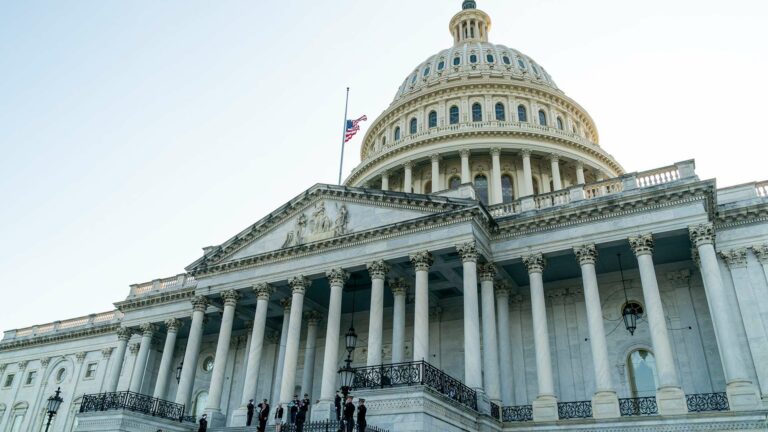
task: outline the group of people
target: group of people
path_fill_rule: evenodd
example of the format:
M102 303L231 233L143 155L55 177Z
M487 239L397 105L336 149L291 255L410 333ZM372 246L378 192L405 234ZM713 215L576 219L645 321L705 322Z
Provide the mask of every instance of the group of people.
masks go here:
M359 398L357 407L354 405L352 396L347 396L342 407L342 398L337 391L335 398L336 419L340 422L340 432L354 432L354 427L356 423L358 432L365 432L367 425L366 418L367 408L365 405L365 399ZM355 411L357 411L357 416L355 422Z

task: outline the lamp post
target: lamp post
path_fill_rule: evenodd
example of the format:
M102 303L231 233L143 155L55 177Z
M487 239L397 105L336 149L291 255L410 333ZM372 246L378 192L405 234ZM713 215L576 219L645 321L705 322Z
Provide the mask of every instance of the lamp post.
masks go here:
M628 299L622 265L621 260L621 253L617 254L617 258L620 270L622 285L624 293L625 299L625 304L622 311L622 315L626 330L628 330L632 336L634 332L637 326L638 312L634 306L630 304Z
M48 432L50 426L53 418L55 416L63 401L63 400L60 396L61 391L59 386L56 391L54 395L48 398L47 411L48 415L48 419L45 431Z
M352 325L351 325L345 336L346 349L348 353L345 363L338 371L341 383L341 390L345 401L346 400L353 384L355 375L354 369L351 367L352 355L356 347L357 339L357 335Z
M176 378L177 384L179 384L183 368L183 359L176 369Z

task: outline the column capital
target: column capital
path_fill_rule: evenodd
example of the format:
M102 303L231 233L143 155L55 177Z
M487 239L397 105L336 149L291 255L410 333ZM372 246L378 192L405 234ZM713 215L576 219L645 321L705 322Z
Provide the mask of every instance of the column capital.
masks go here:
M208 306L209 302L206 296L196 296L191 300L193 307L193 312L205 312Z
M652 255L654 247L654 242L652 234L649 233L636 236L630 236L628 240L633 251L636 256L647 255Z
M102 358L107 359L109 359L114 349L113 347L108 347L101 350L102 356ZM47 365L42 365L45 366Z
M692 245L697 248L703 245L708 244L713 244L715 239L715 234L714 227L712 223L706 223L702 224L689 226L689 233Z
M753 252L761 264L768 265L768 244L763 244L761 245L756 245L750 246Z
M561 156L557 153L552 153L548 155L548 160L550 160L552 162L559 162L559 160Z
M222 292L221 296L224 301L224 307L229 306L233 307L236 306L237 302L240 298L239 292L235 290L229 290Z
M468 242L456 245L455 247L463 262L477 262L479 253L475 241Z
M310 280L303 275L299 275L291 278L288 282L293 294L304 294L311 284Z
M409 287L409 285L404 278L400 278L392 279L389 283L390 290L391 290L394 296L403 295L403 296L407 294Z
M141 344L137 342L129 345L129 350L132 355L136 355L138 353Z
M275 291L274 287L267 283L258 283L252 287L253 290L257 297L257 300L264 300L268 301L270 297Z
M511 294L511 288L508 282L501 280L494 280L494 291L496 298L500 299L505 297L509 298Z
M335 268L326 272L326 276L329 281L331 286L339 286L343 287L345 283L349 278L349 273L341 268Z
M580 169L583 169L584 167L584 161L580 159L576 160L576 167Z
M468 149L460 149L459 151L460 157L464 158L468 158L470 155L470 150Z
M368 271L371 279L379 279L384 280L388 271L391 269L383 260L379 260L366 264L366 266Z
M481 282L491 282L496 278L497 270L495 264L491 262L484 264L478 264L478 277Z
M0 365L0 374L4 372L7 367L7 364L3 363L1 364Z
M284 298L280 300L281 305L286 313L290 311L292 302L292 298L290 296Z
M598 253L594 244L584 244L586 245L578 246L574 247L573 249L577 260L580 265L595 264L598 256Z
M18 362L18 367L20 371L24 371L27 368L28 364L28 360L25 360Z
M499 156L501 152L501 148L497 147L492 147L489 152L491 155L492 156Z
M439 162L442 158L442 157L439 153L435 153L430 155L430 160L433 162Z
M428 251L424 250L411 254L409 257L416 271L428 271L430 266L434 263L432 254Z
M747 248L738 248L736 249L726 250L720 252L721 257L725 260L729 268L742 268L747 266Z
M531 255L523 256L522 259L523 263L526 267L529 274L537 272L539 273L543 273L543 271L546 266L546 260L541 253L536 253Z
M41 365L42 367L46 367L50 364L51 358L52 357L44 357L40 359ZM105 348L101 351L103 355L108 349L110 355L114 348L112 347L108 347L110 348ZM5 365L0 365L0 373L2 373L2 369L3 371ZM105 358L109 358L109 355L106 355Z
M120 326L116 331L117 337L118 335L118 340L123 341L128 341L131 337L133 333L131 329L127 328L128 327Z
M529 158L532 154L532 150L527 148L524 148L520 150L520 153L523 158Z
M152 337L157 331L157 326L151 323L144 323L139 326L139 328L141 332L144 337Z
M84 360L87 354L86 352L77 352L75 355L77 363L83 363Z
M413 161L409 161L411 160L407 161L406 161L402 164L405 169L409 169L413 167Z
M167 330L167 332L171 333L172 332L178 332L178 330L182 327L183 323L178 319L174 318L170 318L165 321L165 325Z
M309 326L317 326L321 320L323 315L316 311L309 311L304 314L304 318L307 322L308 327Z

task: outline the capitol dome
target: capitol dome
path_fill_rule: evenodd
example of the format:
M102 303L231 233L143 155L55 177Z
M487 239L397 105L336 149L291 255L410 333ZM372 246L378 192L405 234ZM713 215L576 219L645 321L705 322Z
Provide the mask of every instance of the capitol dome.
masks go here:
M508 204L524 196L555 194L570 186L594 182L622 175L625 171L614 158L600 147L597 128L586 110L560 90L548 72L532 58L513 48L488 42L492 19L469 0L448 24L454 42L452 46L429 57L410 71L397 91L391 104L371 125L361 145L361 162L344 182L348 185L426 194L441 192L469 183L473 184L480 200L489 205Z

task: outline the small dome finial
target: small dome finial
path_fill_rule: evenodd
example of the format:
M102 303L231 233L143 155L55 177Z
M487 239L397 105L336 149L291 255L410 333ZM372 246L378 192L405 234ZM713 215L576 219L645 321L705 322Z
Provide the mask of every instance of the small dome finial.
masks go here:
M476 2L473 0L464 0L462 5L462 9L464 10L471 9L476 9Z

